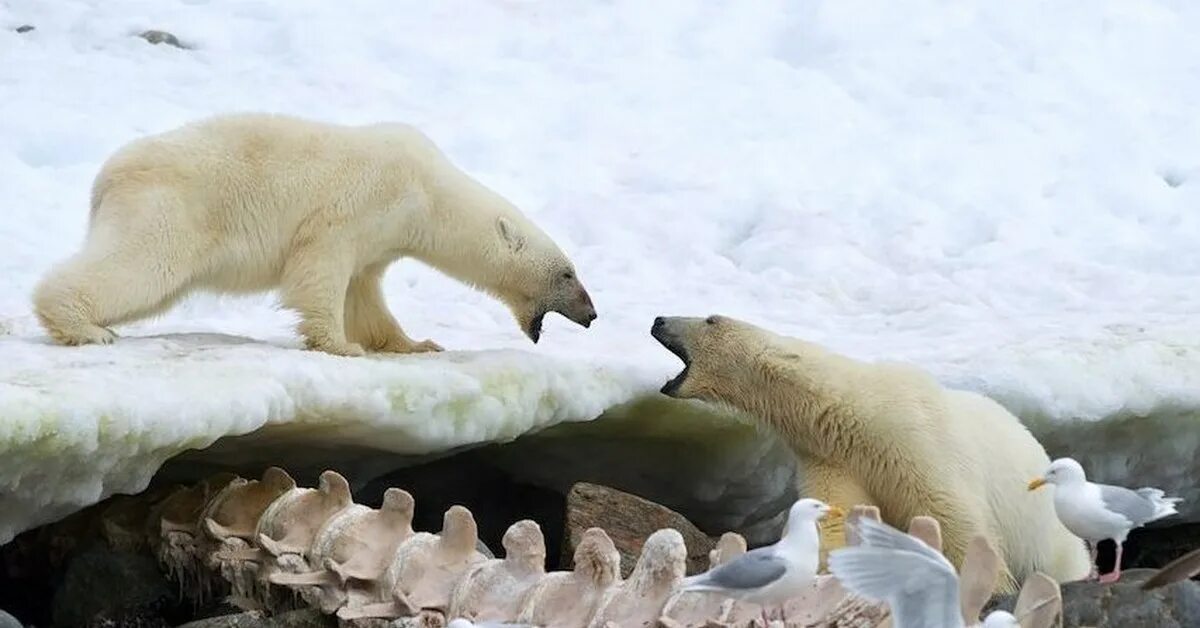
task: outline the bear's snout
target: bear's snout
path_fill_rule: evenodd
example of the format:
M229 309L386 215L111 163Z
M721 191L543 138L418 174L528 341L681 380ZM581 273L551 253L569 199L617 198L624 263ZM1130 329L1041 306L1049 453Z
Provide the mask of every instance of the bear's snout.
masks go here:
M652 337L687 364L688 360L686 349L684 347L681 339L674 329L676 325L672 324L673 319L669 317L658 316L654 320L650 330Z

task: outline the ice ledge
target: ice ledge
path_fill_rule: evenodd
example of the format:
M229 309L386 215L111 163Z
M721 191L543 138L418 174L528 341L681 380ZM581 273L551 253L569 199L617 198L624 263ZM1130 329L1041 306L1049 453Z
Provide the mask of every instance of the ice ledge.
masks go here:
M482 351L347 359L216 334L123 337L119 344L68 349L46 345L44 340L0 337L0 506L0 544L21 531L45 523L114 494L142 490L164 461L186 450L206 448L220 438L258 432L320 441L331 448L360 446L400 454L422 454L478 444L504 442L558 423L593 420L608 408L653 391L654 382L644 374L513 350Z
M127 337L108 347L55 348L39 337L0 336L0 544L24 530L65 516L115 493L140 492L167 460L194 449L183 457L192 468L328 465L352 477L371 478L426 457L535 434L495 455L510 472L552 488L572 477L635 489L718 529L754 522L786 495L793 482L790 455L777 443L718 411L666 399L654 393L668 375L661 365L633 367L637 360L564 359L518 349L345 359L220 333ZM971 383L968 376L942 373L942 381L988 394L1018 413L1053 456L1069 454L1081 460L1099 481L1161 488L1186 499L1171 524L1200 520L1200 411L1178 395L1160 395L1154 405L1078 418L1022 378L993 377Z

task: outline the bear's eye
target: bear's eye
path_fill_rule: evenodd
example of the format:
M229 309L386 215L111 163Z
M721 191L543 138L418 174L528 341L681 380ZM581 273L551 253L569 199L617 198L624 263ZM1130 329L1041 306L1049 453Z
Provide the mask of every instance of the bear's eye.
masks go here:
M715 325L717 322L717 316L713 315L706 318L706 324L711 325Z

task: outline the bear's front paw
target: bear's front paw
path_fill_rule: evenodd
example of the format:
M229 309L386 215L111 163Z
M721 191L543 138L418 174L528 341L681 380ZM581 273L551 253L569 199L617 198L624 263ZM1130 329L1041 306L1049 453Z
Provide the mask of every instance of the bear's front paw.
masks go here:
M68 330L54 330L50 332L51 337L60 344L68 346L80 346L90 344L106 345L114 342L117 337L116 333L107 328L94 325L88 325L76 329Z
M428 352L440 352L444 350L443 347L431 340L428 339L414 344L413 352L419 353Z
M362 346L356 343L344 342L346 343L333 343L329 342L321 343L314 343L310 342L306 345L308 349L327 353L333 355L349 357L358 357L366 354Z
M437 352L443 351L443 348L438 344L430 340L415 342L406 339L402 340L397 338L393 338L381 344L378 349L380 352L405 354L414 353Z

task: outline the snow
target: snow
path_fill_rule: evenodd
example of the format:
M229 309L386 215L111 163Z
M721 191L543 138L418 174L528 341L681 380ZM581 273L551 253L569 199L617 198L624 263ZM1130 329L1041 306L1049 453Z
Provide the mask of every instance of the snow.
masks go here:
M174 1L16 0L0 8L0 443L0 539L115 491L135 490L172 454L271 424L332 420L354 437L390 450L434 449L507 438L556 422L592 419L606 407L655 390L679 365L647 335L654 315L725 313L862 358L913 360L948 384L991 394L1029 419L1051 423L1200 408L1200 120L1200 5L1182 0L1069 5L1043 0L1002 3L808 1L563 3L526 1L328 3L314 0ZM388 301L410 336L433 339L454 351L438 357L341 359L301 351L273 295L249 298L196 297L163 318L117 329L123 338L110 347L63 348L50 345L32 317L27 296L38 277L82 240L90 181L107 154L130 139L218 112L249 109L284 112L346 123L400 120L421 126L462 167L518 204L571 255L599 310L590 330L550 316L540 344L529 344L500 304L416 263L400 263L387 274ZM151 45L132 35L150 28L174 32L188 49Z

